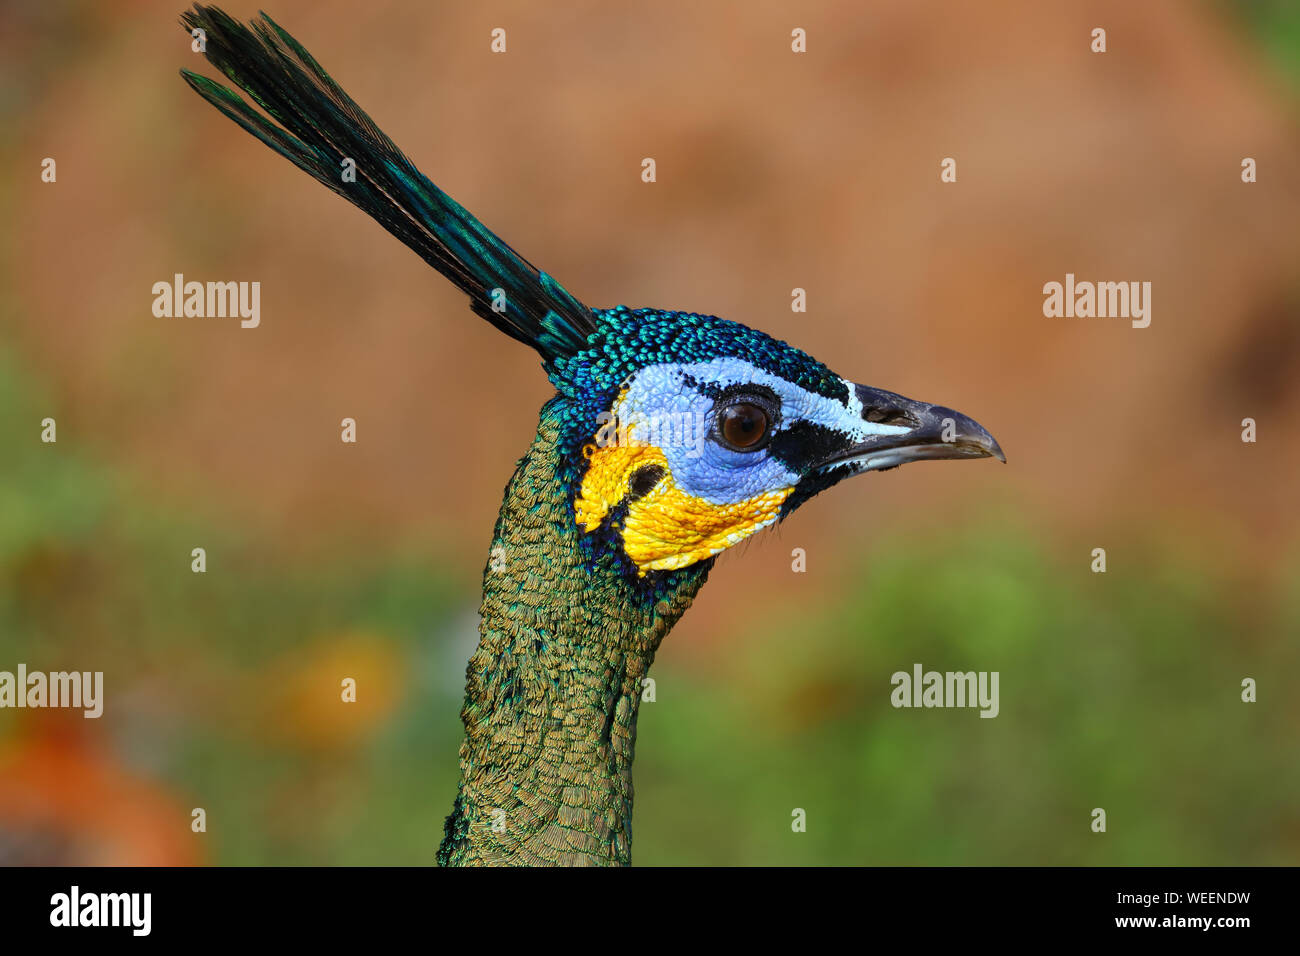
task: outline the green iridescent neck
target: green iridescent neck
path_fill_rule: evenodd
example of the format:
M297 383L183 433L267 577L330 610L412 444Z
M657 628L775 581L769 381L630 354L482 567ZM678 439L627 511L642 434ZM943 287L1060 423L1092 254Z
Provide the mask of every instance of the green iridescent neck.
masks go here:
M461 784L437 859L441 865L506 864L628 864L631 852L632 762L642 685L662 638L683 614L707 576L711 561L680 571L638 579L609 546L582 540L573 515L575 469L566 432L575 410L559 396L543 407L536 438L510 480L497 522L484 582L479 645L469 664L462 717L467 733L460 751Z

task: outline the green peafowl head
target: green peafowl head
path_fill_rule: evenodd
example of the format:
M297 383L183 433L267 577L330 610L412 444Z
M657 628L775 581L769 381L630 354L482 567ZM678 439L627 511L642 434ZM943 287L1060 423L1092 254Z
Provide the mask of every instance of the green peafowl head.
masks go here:
M233 90L187 70L181 74L202 97L257 138L373 217L469 295L472 310L509 336L536 349L561 398L562 449L568 509L587 549L613 551L628 574L638 577L680 570L705 561L787 516L807 500L849 476L921 460L993 457L1005 460L995 439L975 421L955 411L849 381L799 350L736 322L699 314L620 307L603 311L589 308L518 254L421 173L295 39L266 16L247 27L217 9L198 5L181 18L188 32L204 31L206 57L265 111L259 113ZM349 165L356 175L339 175Z
M809 498L850 476L927 459L1004 457L997 443L984 428L962 413L847 380L800 350L743 325L711 316L622 307L594 313L595 329L572 354L546 356L551 379L568 401L567 450L574 462L573 511L579 528L617 550L637 575L681 569L710 558L785 518Z

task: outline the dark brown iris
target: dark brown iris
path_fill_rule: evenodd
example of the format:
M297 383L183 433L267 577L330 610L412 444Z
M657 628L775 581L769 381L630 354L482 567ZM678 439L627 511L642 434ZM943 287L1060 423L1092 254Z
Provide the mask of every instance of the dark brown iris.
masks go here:
M758 405L746 402L738 402L724 408L719 415L719 428L722 436L727 443L738 449L748 449L757 445L766 436L769 426L769 419L767 411Z

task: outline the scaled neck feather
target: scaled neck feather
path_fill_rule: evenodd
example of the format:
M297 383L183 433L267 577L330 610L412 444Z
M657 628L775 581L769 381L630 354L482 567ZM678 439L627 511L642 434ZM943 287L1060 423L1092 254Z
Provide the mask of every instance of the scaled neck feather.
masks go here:
M567 400L558 396L543 407L537 435L507 487L485 572L479 646L469 662L462 718L467 732L460 752L461 784L438 856L439 864L626 864L630 862L633 752L643 682L660 642L690 604L713 562L640 579L611 545L613 539L582 535L574 521L573 498L578 466L574 458L582 436L571 427L576 415Z

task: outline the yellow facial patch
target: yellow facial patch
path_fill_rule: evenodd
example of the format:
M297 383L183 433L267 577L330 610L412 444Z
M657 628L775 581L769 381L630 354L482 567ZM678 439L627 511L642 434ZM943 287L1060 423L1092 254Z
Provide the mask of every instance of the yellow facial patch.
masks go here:
M736 503L716 504L686 493L675 484L664 453L657 446L631 444L594 448L574 507L578 525L587 533L598 528L610 510L628 497L632 476L646 465L661 467L664 476L647 494L630 503L622 531L624 551L642 575L652 570L671 570L685 567L723 551L775 521L792 487L769 492Z

